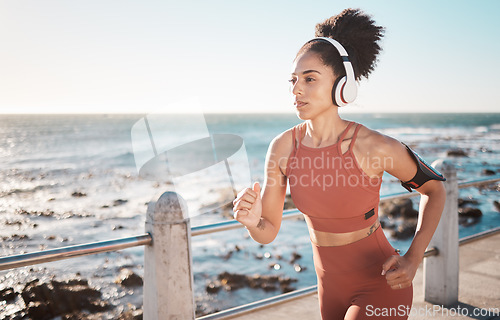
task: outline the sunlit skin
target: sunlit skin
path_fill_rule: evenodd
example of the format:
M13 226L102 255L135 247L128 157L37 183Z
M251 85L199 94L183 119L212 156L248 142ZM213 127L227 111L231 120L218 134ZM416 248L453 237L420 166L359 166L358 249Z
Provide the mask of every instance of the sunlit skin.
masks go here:
M290 81L291 85L291 90L294 100L294 104L298 117L303 120L322 119L328 119L333 120L333 116L337 109L334 105L331 96L331 92L335 79L333 72L331 68L323 64L316 54L312 53L306 53L298 59L294 63ZM321 115L324 111L328 114Z
M331 96L332 87L337 76L333 72L332 68L323 64L318 55L312 52L306 52L294 61L290 80L295 109L299 118L305 121L306 131L302 141L303 145L316 148L335 144L339 136L349 123L338 115L338 107L333 104ZM247 228L254 241L265 244L274 240L280 228L284 201L287 187L286 168L287 160L293 148L291 128L276 137L270 144L266 158L265 176L262 191L259 183L254 183L253 187L242 190L234 201L234 217ZM439 221L445 200L445 190L442 182L431 180L417 189L421 197L417 230L409 250L404 256L391 256L380 268L381 274L385 276L389 285L396 290L411 286L415 274ZM408 181L415 175L417 167L405 148L399 141L362 126L359 132L356 142L353 146L353 153L362 170L372 179L381 179L383 173L387 172L401 181ZM354 130L350 130L341 144L342 153L347 151Z

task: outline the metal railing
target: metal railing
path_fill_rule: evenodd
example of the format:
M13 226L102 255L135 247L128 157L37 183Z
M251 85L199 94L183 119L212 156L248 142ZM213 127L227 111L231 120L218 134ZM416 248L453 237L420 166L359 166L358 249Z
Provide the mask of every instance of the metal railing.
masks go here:
M152 241L152 238L150 234L141 235L129 237L83 244L63 247L55 249L51 249L35 252L15 255L4 257L0 257L0 270L5 270L43 263L57 261L82 256L106 252L115 251L132 247L146 245L150 245Z
M87 255L119 250L144 245L148 247L154 247L153 240L156 237L151 232L140 235L112 240L102 241L35 252L2 257L0 257L0 271L42 263L55 261ZM200 320L217 319L222 319L239 314L245 313L255 309L269 306L298 298L315 293L317 289L316 286L309 287L237 307L199 318ZM222 222L190 228L189 235L195 236L229 230L243 228L241 224L236 221L226 221ZM500 181L500 177L497 176L484 179L464 182L457 184L456 192L458 195L458 189L494 183ZM459 244L462 245L500 232L500 226L493 229L460 239ZM408 198L419 195L417 192L410 193L407 192L387 195L381 197L381 202L389 201L397 199ZM283 220L302 217L302 213L296 209L283 211ZM170 222L157 222L155 223L170 226L185 223L189 226L189 219L186 218L182 219L177 218ZM439 254L439 248L432 247L425 252L425 257L435 256ZM188 242L188 250L190 256L190 245ZM145 280L145 288L149 282ZM192 275L191 266L190 265L189 269ZM152 222L147 220L146 224ZM148 217L150 215L148 207ZM150 280L154 282L155 278ZM145 265L149 262L145 261Z

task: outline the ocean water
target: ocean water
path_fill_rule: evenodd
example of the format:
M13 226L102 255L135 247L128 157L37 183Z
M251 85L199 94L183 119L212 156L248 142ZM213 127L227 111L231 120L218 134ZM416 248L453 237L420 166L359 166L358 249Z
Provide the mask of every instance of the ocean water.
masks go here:
M135 161L131 129L144 115L124 115L0 115L0 216L1 256L134 235L143 233L147 202L158 198L164 191L176 189L172 181L147 180L139 176ZM298 280L292 286L300 289L316 283L307 230L302 220L284 222L277 239L270 245L262 246L255 243L241 230L197 237L192 240L196 299L200 312L211 312L271 296L280 293L247 288L210 294L204 288L223 271L249 274L284 275ZM457 166L459 182L486 178L485 169L500 175L500 113L488 114L342 114L344 118L356 121L412 145L419 154L430 163L436 159L447 158ZM142 289L125 289L113 282L120 268L127 267L142 276L143 247L0 272L0 288L10 286L21 288L24 282L37 277L71 278L78 274L103 292L102 296L118 306L116 313L127 308L127 304L140 307L142 303ZM300 122L294 114L206 114L205 119L209 134L230 134L242 137L248 162L238 169L249 170L250 180L262 182L265 156L269 143L278 134ZM190 179L189 191L181 195L189 202L192 226L229 219L227 211L220 208L234 197L218 187L223 184L220 176L214 174ZM470 226L460 226L460 237L500 226L500 214L492 203L500 200L498 189L469 188L460 190L460 198L476 199L483 215L479 222ZM405 191L395 179L387 175L382 186L382 195ZM0 301L0 318L21 308L21 300L8 304ZM405 251L410 242L390 239L393 245ZM447 151L462 149L467 157L448 157ZM203 182L211 188L201 194L195 188ZM300 254L301 258L291 264L293 254ZM178 116L177 124L191 117Z

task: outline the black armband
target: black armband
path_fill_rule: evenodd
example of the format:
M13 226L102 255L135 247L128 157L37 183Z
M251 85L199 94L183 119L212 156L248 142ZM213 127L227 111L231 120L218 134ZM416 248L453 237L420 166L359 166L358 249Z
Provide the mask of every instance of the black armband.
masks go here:
M417 164L417 171L414 177L410 180L406 182L401 181L401 185L405 188L410 192L414 189L418 188L428 181L431 180L445 181L446 180L443 175L431 166L426 163L421 157L408 146L406 144L402 143L407 149L407 150Z

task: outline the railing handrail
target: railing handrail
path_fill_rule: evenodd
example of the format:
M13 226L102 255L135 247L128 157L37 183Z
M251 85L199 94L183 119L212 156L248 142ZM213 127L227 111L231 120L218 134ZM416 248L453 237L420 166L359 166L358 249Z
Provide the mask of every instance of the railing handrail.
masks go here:
M70 258L124 249L137 246L148 245L152 242L152 238L150 234L146 233L146 234L122 238L75 245L29 253L20 254L3 257L0 257L0 271L48 262L57 261Z
M229 220L227 221L223 221L199 226L195 226L191 228L191 235L195 236L229 230L243 228L244 226L236 220ZM303 216L301 212L297 209L289 209L283 211L282 219L285 220L296 218L299 218Z
M499 181L500 181L500 176L496 175L488 178L479 179L475 180L465 181L457 184L459 189L466 188L473 186L492 183Z

